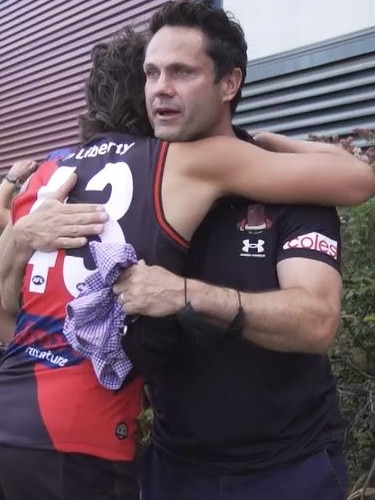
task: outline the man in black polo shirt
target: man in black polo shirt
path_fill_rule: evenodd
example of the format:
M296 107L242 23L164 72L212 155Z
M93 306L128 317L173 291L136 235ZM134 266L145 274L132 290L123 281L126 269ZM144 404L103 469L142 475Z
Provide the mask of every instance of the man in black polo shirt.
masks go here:
M325 351L335 332L339 314L340 266L340 239L338 218L334 209L324 207L263 205L250 200L235 199L222 201L203 223L193 242L187 275L200 280L187 279L187 299L195 311L193 319L180 313L181 322L189 333L180 342L168 364L150 374L155 421L152 446L146 461L143 484L145 499L193 498L230 499L344 498L345 466L342 456L343 423L339 413L335 383ZM142 294L142 313L158 315L154 298L156 289L163 297L163 311L173 314L183 306L182 294L175 291L183 289L183 279L160 268L142 265L130 270L124 291L126 310L133 312L132 306ZM222 325L232 320L238 308L236 292L239 288L245 319L241 336L230 334L225 339L225 327L217 327L217 338L205 339L207 317L219 319ZM215 496L221 487L223 496Z
M159 267L149 267L142 263L125 272L123 281L116 288L127 312L155 316L177 313L186 333L171 350L169 362L149 372L154 416L153 443L147 453L142 481L143 500L246 500L343 500L345 493L345 466L341 452L343 427L337 404L336 391L326 352L335 334L339 320L341 283L339 222L334 209L324 207L263 205L249 200L233 199L220 202L202 225L193 244L186 280ZM156 136L171 140L183 140L215 134L232 135L231 122L222 123L220 131L195 105L198 94L188 91L190 81L195 81L215 60L215 49L223 43L223 31L216 33L213 18L223 16L193 2L169 3L151 20L152 39L146 52L146 100ZM264 133L257 138L261 146L278 151L293 151L296 144ZM190 53L200 43L206 58L206 67L194 68L187 63ZM217 102L225 110L229 103Z

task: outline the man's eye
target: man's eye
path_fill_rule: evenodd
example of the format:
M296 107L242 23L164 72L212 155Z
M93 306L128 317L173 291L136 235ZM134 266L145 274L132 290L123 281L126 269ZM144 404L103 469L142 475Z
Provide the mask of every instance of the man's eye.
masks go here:
M154 78L158 76L158 71L155 69L147 69L145 73L146 73L146 77L150 78Z

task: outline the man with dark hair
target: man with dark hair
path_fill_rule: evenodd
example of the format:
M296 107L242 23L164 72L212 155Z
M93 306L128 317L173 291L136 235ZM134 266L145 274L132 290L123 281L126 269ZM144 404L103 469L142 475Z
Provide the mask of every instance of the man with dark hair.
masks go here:
M13 202L13 220L1 240L0 276L3 305L16 311L21 299L15 336L0 363L0 484L8 500L62 500L74 498L128 499L137 497L134 462L136 419L141 407L142 378L131 371L121 377L122 385L114 390L100 384L90 360L72 347L63 332L67 303L79 294L85 282L98 265L87 244L87 236L100 235L101 248L123 248L127 241L132 243L139 257L151 264L165 265L174 272L181 273L190 239L195 229L214 201L225 194L234 193L275 201L302 201L306 195L311 201L328 201L332 193L321 179L315 180L317 167L335 192L332 172L344 169L348 179L355 179L360 199L371 189L372 177L366 166L343 151L326 145L316 146L315 152L296 154L277 154L268 152L230 137L212 138L192 143L173 144L144 136L149 130L143 106L142 69L144 42L141 34L126 31L111 43L99 46L93 53L93 67L87 85L88 115L81 120L87 139L94 131L100 134L85 142L59 163L45 161L32 177L27 189ZM229 102L236 93L239 73L235 72L217 91L216 99ZM77 181L66 203L59 202ZM344 185L343 200L354 199ZM116 361L121 352L115 350L108 359ZM164 110L158 109L157 114L166 118ZM305 176L310 176L310 185L306 186ZM57 189L55 199L47 199ZM118 345L118 330L113 334ZM24 474L19 482L20 468ZM105 287L111 300L111 290Z
M344 500L345 468L342 452L343 424L338 410L336 388L326 353L339 323L341 286L339 221L334 208L303 206L267 205L246 199L224 199L213 209L194 238L185 279L159 267L140 264L125 271L115 289L127 312L157 317L176 314L186 334L171 349L170 336L166 333L170 359L159 366L151 365L148 374L154 411L153 440L146 457L142 483L142 499L147 500L220 500L290 500ZM156 136L168 140L181 141L217 135L234 136L231 120L245 72L246 45L239 27L220 10L214 10L198 2L166 2L150 21L152 37L147 47L144 66L146 75L146 105ZM268 149L287 152L316 148L316 144L301 143L264 133L256 141ZM144 369L147 347L155 348L151 331L148 335L131 335L124 340ZM221 88L233 89L227 100L219 97Z
M152 17L149 24L150 33L154 35L162 28L166 26L177 27L189 27L200 31L204 36L205 52L214 64L214 83L217 84L236 68L240 70L240 80L237 91L230 103L230 111L233 116L241 97L242 87L245 81L247 65L247 45L242 28L239 23L222 9L213 9L209 6L200 7L198 2L187 2L179 2L177 7L171 2L166 2Z

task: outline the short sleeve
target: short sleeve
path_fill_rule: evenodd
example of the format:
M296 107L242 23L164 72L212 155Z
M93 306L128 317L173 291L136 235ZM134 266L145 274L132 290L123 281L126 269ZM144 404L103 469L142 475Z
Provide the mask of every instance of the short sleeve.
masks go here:
M340 271L341 259L341 250L340 221L336 209L332 207L310 206L299 206L288 206L283 210L283 214L280 220L280 227L278 243L277 260L278 261L294 257L299 257L318 260L327 264Z

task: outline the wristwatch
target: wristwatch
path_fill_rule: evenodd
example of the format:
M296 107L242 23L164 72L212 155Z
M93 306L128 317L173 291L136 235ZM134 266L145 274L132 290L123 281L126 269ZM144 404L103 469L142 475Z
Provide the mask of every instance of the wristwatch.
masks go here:
M8 174L3 178L10 183L15 185L16 189L19 189L21 185L21 183L19 177L14 177Z

